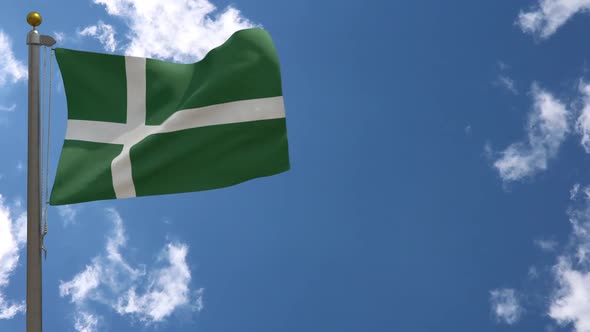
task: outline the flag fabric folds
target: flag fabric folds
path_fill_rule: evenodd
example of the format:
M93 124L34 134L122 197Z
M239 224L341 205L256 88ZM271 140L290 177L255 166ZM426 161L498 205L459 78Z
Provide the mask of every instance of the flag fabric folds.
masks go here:
M278 57L269 34L261 29L247 29L236 32L222 45L209 52L201 61L190 64L179 64L150 59L85 52L58 48L55 52L63 80L68 110L67 130L50 199L50 205L58 205L109 199L199 191L230 186L256 178L278 174L289 169L289 161L285 114Z

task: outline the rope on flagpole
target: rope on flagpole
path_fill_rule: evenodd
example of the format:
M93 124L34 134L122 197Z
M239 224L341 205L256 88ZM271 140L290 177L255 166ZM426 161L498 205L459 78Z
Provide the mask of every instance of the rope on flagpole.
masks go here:
M41 74L42 76L42 88L40 116L40 128L41 132L40 139L40 147L41 147L39 151L40 155L40 160L43 160L45 151L43 149L45 137L45 118L46 106L45 102L46 98L46 93L47 67L46 62L47 54L46 49L47 48L43 47L43 66ZM39 193L41 202L45 201L44 200L43 195L43 181L41 181L41 189ZM40 174L41 180L44 173L43 164L41 162L40 169Z
M44 170L43 163L42 161L45 155L44 147L45 135L45 124L46 102L47 71L47 51L46 47L43 47L43 51L42 85L42 89L40 117L40 127L41 131L40 140L40 147L39 151L40 155L40 179L41 177L40 186L40 191L39 193L41 203L44 201L44 192L43 188L44 184L43 182ZM44 245L44 239L46 232L42 229L40 247L44 254L46 260L47 251ZM45 217L46 211L42 211L40 223L42 223L43 218Z
M45 139L46 144L44 156L46 160L45 163L45 167L42 167L44 171L45 182L43 185L45 190L44 193L42 187L42 193L43 197L42 202L44 204L43 213L43 222L44 220L43 230L41 236L41 248L43 251L46 260L47 255L47 250L44 244L44 239L48 232L48 216L49 194L49 173L50 151L50 139L51 117L52 86L53 72L53 57L54 51L50 48L49 71L49 85L48 100L45 100L45 92L46 80L44 80L44 85L43 89L44 93L44 110L42 113L42 117L47 110L47 135L46 139L44 137L44 132L43 130L42 142ZM44 48L44 75L46 75L46 71L47 45ZM42 128L44 128L45 123L42 121ZM42 149L43 151L43 144Z

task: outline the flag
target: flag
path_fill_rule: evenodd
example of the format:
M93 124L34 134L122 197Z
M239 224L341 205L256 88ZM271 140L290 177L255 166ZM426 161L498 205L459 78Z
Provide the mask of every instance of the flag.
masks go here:
M252 179L280 173L290 169L285 114L278 57L269 34L261 29L246 29L234 33L225 43L209 52L201 61L190 64L179 64L144 58L93 53L57 48L55 52L63 80L68 110L67 130L50 199L50 205L58 205L109 199L200 191L232 186Z

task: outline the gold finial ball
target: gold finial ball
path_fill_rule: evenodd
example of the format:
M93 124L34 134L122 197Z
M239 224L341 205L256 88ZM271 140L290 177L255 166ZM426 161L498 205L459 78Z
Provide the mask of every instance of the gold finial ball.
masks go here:
M30 12L27 16L27 21L31 26L35 27L39 26L42 22L42 18L40 14L37 12Z

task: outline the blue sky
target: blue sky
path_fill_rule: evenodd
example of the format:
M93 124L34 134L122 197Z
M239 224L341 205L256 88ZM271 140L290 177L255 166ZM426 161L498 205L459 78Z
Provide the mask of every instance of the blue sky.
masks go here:
M47 331L471 331L590 331L590 175L585 171L590 163L590 44L584 39L590 29L590 0L464 1L295 1L248 0L234 1L193 0L189 1L90 0L71 2L8 1L0 9L0 250L0 332L24 329L25 270L26 140L27 12L37 10L45 17L39 31L57 37L60 47L107 53L139 55L179 62L194 62L238 29L259 25L270 31L280 57L292 169L279 175L213 191L87 203L49 209L48 258L43 267L44 326ZM54 62L50 178L51 184L65 133L66 108L62 80Z

